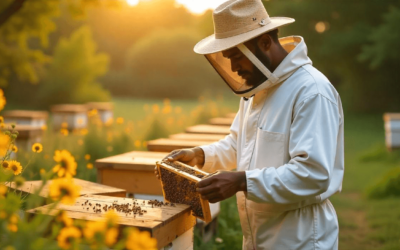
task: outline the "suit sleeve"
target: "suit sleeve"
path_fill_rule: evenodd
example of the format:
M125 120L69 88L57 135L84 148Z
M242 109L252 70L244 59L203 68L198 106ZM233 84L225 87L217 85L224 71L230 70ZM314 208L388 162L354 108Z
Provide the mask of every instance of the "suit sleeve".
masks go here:
M231 170L236 169L237 165L237 138L239 127L239 120L241 109L240 109L234 120L230 128L230 134L223 139L219 141L209 145L199 147L203 149L205 156L205 162L202 170L210 173L214 172L218 170Z
M325 192L328 188L331 181L334 166L340 120L339 110L338 105L320 94L315 94L298 104L294 109L294 113L289 136L289 146L290 162L277 168L265 166L258 166L253 170L246 171L247 187L247 198L256 202L287 204L301 201L305 199L314 197Z

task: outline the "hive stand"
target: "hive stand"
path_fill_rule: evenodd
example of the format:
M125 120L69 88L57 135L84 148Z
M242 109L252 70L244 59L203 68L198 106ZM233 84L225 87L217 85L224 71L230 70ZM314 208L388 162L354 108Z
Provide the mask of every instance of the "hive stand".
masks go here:
M172 139L162 138L160 139L152 140L147 142L147 147L149 151L158 152L170 152L174 150L179 149L191 148L209 144L210 144L216 141L203 141L183 140L178 140Z
M81 197L83 195L95 194L108 196L119 197L126 197L126 192L124 189L112 187L104 185L83 180L75 178L73 178L74 184L81 187L80 193ZM27 181L20 187L16 187L15 183L11 183L10 188L21 191L21 192L29 194L34 194L40 188L42 184L42 179L37 181ZM53 181L49 180L40 192L39 196L47 198L49 193L49 185Z
M230 126L224 126L210 125L206 125L202 124L204 125L198 125L192 126L187 128L185 132L187 133L206 134L213 134L226 135L230 134Z
M385 136L386 146L390 152L393 149L400 148L400 113L385 113L383 117L385 124L384 123L385 131Z
M218 118L213 118L209 120L209 122L211 125L224 126L231 126L231 125L233 122L234 118L222 117L216 117Z
M37 128L42 128L45 124L46 126L46 121L48 117L48 112L46 111L40 111L20 110L12 110L8 111L4 111L2 115L4 118L4 122L7 123L11 124L13 123L19 125L26 125Z
M114 105L110 102L91 102L87 103L88 110L91 110L96 109L101 120L104 123L108 122L111 118L112 121L114 115L113 112Z
M198 134L184 133L180 133L178 134L174 134L169 136L170 139L178 140L197 141L218 141L226 137L224 136L226 135L210 134Z
M168 154L166 153L141 151L134 151L123 154L96 160L95 165L97 169L97 182L103 184L125 189L129 194L133 194L134 198L147 199L154 199L163 200L162 191L160 183L154 173L155 165L156 162L161 160Z
M95 195L87 195L78 198L74 205L70 205L58 204L55 209L49 211L51 204L26 211L30 214L40 213L52 216L56 216L61 210L65 210L68 216L75 220L86 221L95 221L104 218L105 211L101 208L101 212L94 212L92 208L95 204L100 204L102 208L106 205L111 207L114 203L119 205L136 202L147 211L141 215L127 214L123 212L118 212L114 210L119 215L120 219L118 223L120 228L127 227L135 227L142 231L148 231L153 238L157 239L157 243L158 249L179 250L186 250L193 249L193 228L196 222L195 217L191 215L191 211L190 206L179 204L170 205L158 207L148 204L148 201L129 198L119 198ZM90 202L92 206L87 205Z
M52 119L53 125L53 129L57 131L64 127L62 127L63 122L64 123L68 124L67 129L71 130L76 129L82 129L86 128L88 124L88 120L87 113L88 109L86 105L68 104L62 104L58 105L51 106Z

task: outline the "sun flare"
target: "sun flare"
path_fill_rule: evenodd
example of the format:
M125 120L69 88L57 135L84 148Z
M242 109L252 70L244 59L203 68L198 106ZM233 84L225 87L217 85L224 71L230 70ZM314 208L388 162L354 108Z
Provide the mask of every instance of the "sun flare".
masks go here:
M191 13L196 14L201 14L210 9L214 9L218 6L224 2L228 1L226 0L175 0L177 5L180 6L184 5L183 6L188 9ZM139 2L144 0L126 0L127 4L131 6L135 6L140 3Z

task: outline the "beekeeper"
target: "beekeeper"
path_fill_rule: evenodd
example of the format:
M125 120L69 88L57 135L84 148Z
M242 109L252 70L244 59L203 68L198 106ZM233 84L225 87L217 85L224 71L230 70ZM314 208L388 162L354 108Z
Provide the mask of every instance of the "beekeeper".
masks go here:
M198 183L198 192L211 202L221 201L236 194L243 235L243 249L338 249L338 222L335 210L328 198L341 190L344 167L343 111L339 95L326 77L314 67L307 55L307 48L303 38L299 36L294 36L278 39L277 28L294 22L293 18L269 16L260 0L233 0L223 3L213 11L214 27L214 34L200 41L194 48L195 53L203 54L235 94L241 97L239 110L230 129L230 134L224 139L210 145L189 149L174 151L166 157L170 160L178 160L210 172L218 172Z

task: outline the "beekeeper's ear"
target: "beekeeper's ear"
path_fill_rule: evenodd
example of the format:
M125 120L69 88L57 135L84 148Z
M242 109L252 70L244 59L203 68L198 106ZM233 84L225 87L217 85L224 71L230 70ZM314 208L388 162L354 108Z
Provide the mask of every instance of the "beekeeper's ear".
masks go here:
M268 51L271 47L273 41L271 37L266 33L262 35L259 39L257 43L258 47L263 51Z

